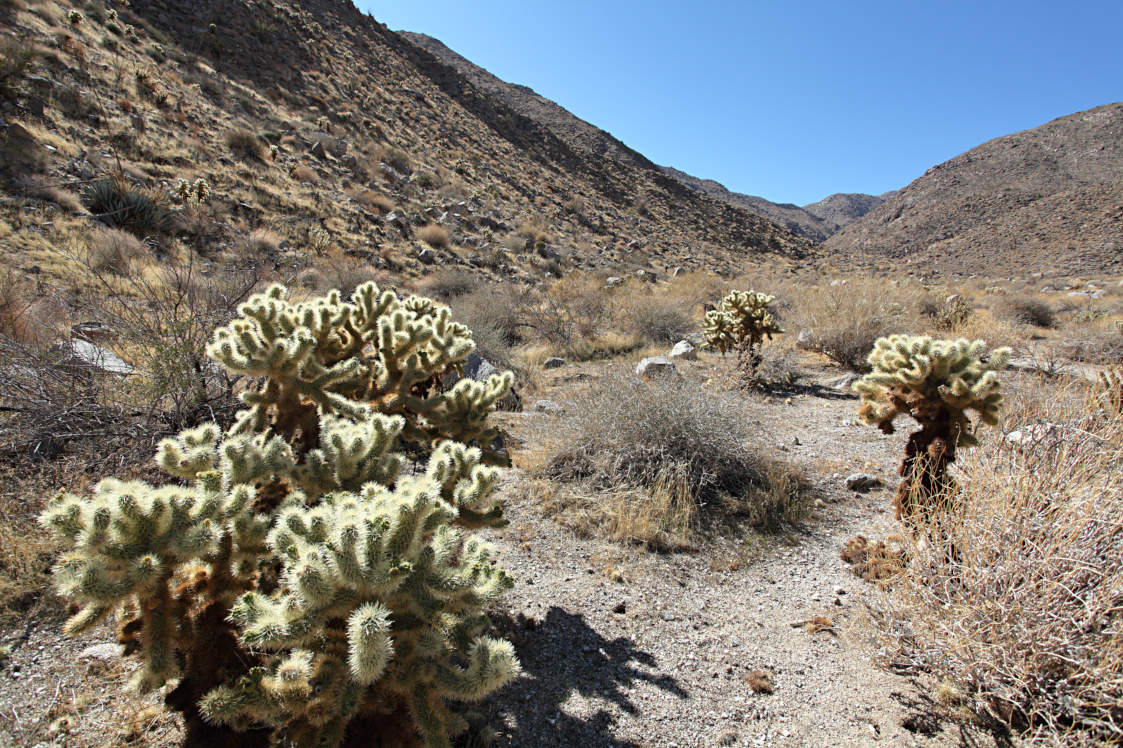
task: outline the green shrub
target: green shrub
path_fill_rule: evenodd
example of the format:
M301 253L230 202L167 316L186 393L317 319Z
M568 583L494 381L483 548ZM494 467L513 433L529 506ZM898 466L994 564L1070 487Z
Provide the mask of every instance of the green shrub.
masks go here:
M124 229L142 238L171 232L175 226L175 217L166 206L166 197L160 193L134 186L119 172L98 179L86 186L81 195L83 203L92 214L107 225Z
M54 569L57 585L76 605L65 631L84 632L111 614L119 618L121 637L142 662L131 685L146 692L177 680L165 701L184 714L186 745L233 745L244 730L269 732L273 743L300 746L338 746L354 721L373 744L446 746L467 724L449 702L477 701L516 676L519 666L509 643L487 637L486 608L513 584L510 576L493 564L491 547L468 531L504 524L495 493L499 473L483 466L493 434L486 418L510 385L510 374L456 384L450 392L418 389L463 361L472 348L469 330L451 320L447 309L421 297L401 298L367 283L346 303L337 294L291 305L277 286L241 306L241 317L217 331L207 353L229 373L256 381L243 396L245 406L227 431L210 423L161 442L156 462L175 480L163 486L104 479L90 496L65 495L53 500L41 519L69 549ZM424 473L401 475L403 456L393 451L405 441L431 453Z

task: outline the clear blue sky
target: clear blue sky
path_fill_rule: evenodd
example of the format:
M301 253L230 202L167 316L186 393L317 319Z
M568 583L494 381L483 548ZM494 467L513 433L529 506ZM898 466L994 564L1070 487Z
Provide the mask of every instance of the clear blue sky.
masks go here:
M426 33L506 81L527 85L659 163L722 182L732 190L803 205L835 192L879 193L904 186L929 168L992 138L1040 125L1054 118L1123 99L1123 0L1050 1L958 0L708 2L614 1L529 2L525 0L357 0L358 6L393 29Z

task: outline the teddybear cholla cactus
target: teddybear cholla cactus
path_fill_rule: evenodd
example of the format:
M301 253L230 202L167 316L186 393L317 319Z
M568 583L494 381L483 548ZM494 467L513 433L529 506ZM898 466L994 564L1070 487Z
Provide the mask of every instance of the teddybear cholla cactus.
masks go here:
M247 405L227 433L209 424L160 443L157 464L180 482L162 486L105 479L90 498L64 495L51 502L42 521L72 547L55 568L58 587L77 605L66 631L78 634L114 613L126 651L139 653L143 664L132 683L143 692L180 679L165 701L185 715L187 745L413 745L444 746L465 724L447 702L478 700L513 678L519 667L509 643L487 637L485 608L513 583L492 561L490 547L464 529L504 523L494 493L498 472L480 465L481 451L463 442L491 443L486 416L511 383L509 373L483 383L463 382L443 393L438 379L473 349L468 330L450 320L448 310L423 298L398 299L366 283L347 304L337 294L292 306L277 287L241 306L242 317L216 332L208 353L231 372L263 379L242 395ZM392 451L400 439L435 448L422 475L400 477L401 457Z
M901 414L911 415L922 427L909 437L900 471L902 478L894 503L898 519L914 520L914 502L929 503L947 488L946 466L955 460L956 448L978 444L967 411L975 410L981 423L995 425L1002 396L997 372L1005 367L1010 354L1009 348L996 349L984 360L985 342L977 340L936 340L926 336L894 335L878 339L868 358L873 370L853 385L863 401L858 416L888 434L894 432L894 419Z
M759 359L759 349L764 339L783 332L768 307L775 297L750 290L746 292L733 291L723 299L717 309L709 311L704 318L703 329L707 347L717 349L723 354L732 351L737 351L743 365L754 369Z

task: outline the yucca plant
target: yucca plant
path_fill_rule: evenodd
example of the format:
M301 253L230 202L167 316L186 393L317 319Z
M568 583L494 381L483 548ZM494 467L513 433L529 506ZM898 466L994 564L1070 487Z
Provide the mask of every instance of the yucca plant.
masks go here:
M171 232L175 226L175 215L166 207L166 199L158 192L133 185L122 173L116 172L98 179L86 186L82 193L83 204L100 220L108 225L126 230L142 238Z

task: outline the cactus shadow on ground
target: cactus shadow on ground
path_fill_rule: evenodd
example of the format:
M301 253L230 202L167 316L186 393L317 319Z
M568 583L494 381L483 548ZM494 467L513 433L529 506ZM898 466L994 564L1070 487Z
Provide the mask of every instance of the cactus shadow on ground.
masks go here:
M582 616L555 606L550 608L544 619L528 630L513 618L493 615L493 623L514 642L524 674L511 686L492 699L492 712L506 712L506 720L493 715L489 721L501 731L493 746L540 745L606 746L612 748L638 747L637 743L612 737L617 719L613 712L617 709L630 714L638 714L639 708L627 695L637 681L643 681L678 699L689 699L689 695L674 678L656 672L658 665L652 655L637 648L636 643L628 637L607 638L590 626ZM593 704L587 717L575 716L573 706L563 708L575 694L590 702L610 702L614 709L603 703ZM504 720L508 729L499 728Z

